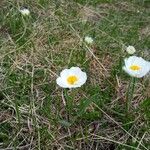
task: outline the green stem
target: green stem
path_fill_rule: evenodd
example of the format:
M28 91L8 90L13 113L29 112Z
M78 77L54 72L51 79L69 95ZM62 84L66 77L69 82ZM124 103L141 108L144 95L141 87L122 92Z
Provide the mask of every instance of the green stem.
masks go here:
M68 115L68 121L70 121L70 116L72 115L74 106L74 99L76 94L76 90L72 90L71 88L71 93L69 97L68 93L68 89L65 89L64 91L66 102L66 107Z
M67 116L69 122L70 118L71 117L69 117L72 111L72 102L73 104L72 99L68 94L68 89L64 89L64 91L66 102Z
M132 77L129 83L127 92L126 103L126 109L127 113L130 111L131 103L132 102L134 93L135 85L136 78Z

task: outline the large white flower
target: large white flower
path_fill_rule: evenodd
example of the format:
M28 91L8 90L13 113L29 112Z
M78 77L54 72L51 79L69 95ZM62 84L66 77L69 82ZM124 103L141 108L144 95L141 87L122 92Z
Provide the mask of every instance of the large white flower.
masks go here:
M75 88L80 87L86 82L87 78L87 76L85 72L81 71L82 70L78 67L72 67L69 69L65 69L60 73L60 77L57 78L56 82L60 87L67 88Z
M130 56L129 58L125 58L125 67L124 65L123 70L129 74L131 76L135 77L140 78L146 75L150 70L150 62L147 61L140 57L134 56Z
M19 10L23 16L28 16L30 13L29 9L25 7L24 7Z

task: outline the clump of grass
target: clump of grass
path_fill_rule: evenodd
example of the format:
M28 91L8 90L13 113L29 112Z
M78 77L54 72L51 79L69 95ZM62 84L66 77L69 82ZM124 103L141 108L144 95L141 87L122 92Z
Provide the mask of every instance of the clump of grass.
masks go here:
M41 0L34 2L26 2L2 1L2 6L0 19L2 23L0 27L0 48L1 52L0 61L0 80L1 84L0 97L0 149L80 149L84 150L103 149L134 149L145 150L149 149L149 123L150 119L149 110L149 79L146 77L138 81L135 87L135 91L131 105L134 108L128 116L125 115L125 104L127 87L129 79L122 71L123 58L127 56L126 52L121 49L125 45L135 45L138 54L148 59L148 35L143 33L147 27L149 13L146 2L134 1L115 1L101 0L85 1L81 0L75 1L55 1ZM61 70L74 66L80 66L88 75L87 84L73 91L61 89L56 85L55 81ZM21 6L28 6L30 12L30 16L22 16L19 11ZM84 36L91 36L94 40L90 46L84 42ZM72 101L71 105L65 106L67 101Z

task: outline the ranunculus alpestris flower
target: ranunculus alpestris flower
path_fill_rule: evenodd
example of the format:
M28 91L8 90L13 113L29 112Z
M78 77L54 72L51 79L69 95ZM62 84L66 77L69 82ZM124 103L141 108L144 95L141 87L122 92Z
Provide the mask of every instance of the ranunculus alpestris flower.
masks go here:
M75 88L80 87L86 82L87 78L87 76L85 72L81 71L82 70L78 67L72 67L69 69L65 69L61 72L59 77L56 80L56 82L60 87L65 88Z
M29 9L25 7L23 7L19 10L23 16L28 16L30 13Z
M126 49L127 53L132 55L133 54L137 51L136 50L133 46L128 46Z
M143 58L135 56L130 56L129 58L125 58L125 66L123 66L123 70L129 74L129 75L134 77L141 78L147 74L148 72L149 74L150 68L150 62L143 59Z
M92 44L94 40L93 39L93 38L89 36L85 36L84 41L88 44Z

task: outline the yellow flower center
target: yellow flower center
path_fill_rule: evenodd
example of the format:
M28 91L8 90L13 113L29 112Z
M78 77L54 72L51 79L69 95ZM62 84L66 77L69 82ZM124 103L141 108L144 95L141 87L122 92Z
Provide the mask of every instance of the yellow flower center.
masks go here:
M67 81L70 85L74 85L77 80L78 82L78 78L76 76L72 75L73 76L69 76L67 79Z
M130 66L130 69L134 71L137 71L141 69L141 67L137 65L134 65Z

